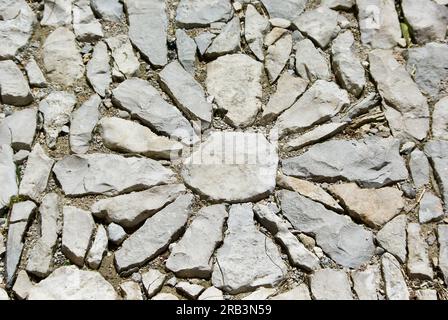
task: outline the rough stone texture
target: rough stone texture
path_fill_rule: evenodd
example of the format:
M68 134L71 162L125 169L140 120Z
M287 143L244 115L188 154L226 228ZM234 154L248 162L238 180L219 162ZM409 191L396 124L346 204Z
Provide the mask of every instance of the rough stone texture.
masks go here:
M187 144L191 144L197 140L196 136L189 122L176 107L172 106L163 99L155 88L151 86L148 82L141 79L134 78L125 81L113 90L113 102L119 107L131 113L132 117L139 119L142 123L155 131L181 140Z
M21 149L30 150L36 133L37 125L37 108L29 108L16 111L2 121L0 123L0 127L4 126L5 130L5 134L0 128L1 133L0 134L0 144L9 144L16 151Z
M49 157L42 148L38 142L34 147L28 158L27 165L22 178L19 189L19 194L30 198L36 201L39 201L45 190L47 186L48 181L54 162L54 160Z
M353 288L356 293L359 300L378 300L378 293L380 285L381 278L379 266L375 265L369 265L365 270L361 271L355 271L351 273L351 275L353 282Z
M395 4L394 0L356 0L356 4L358 11L358 18L361 35L361 40L363 44L370 46L373 48L385 49L389 49L395 46L401 40L401 30L397 13L395 8Z
M84 65L75 40L75 36L72 31L64 27L59 27L47 37L43 46L43 61L46 72L49 79L54 82L66 86L71 86L84 75Z
M108 243L108 238L106 230L103 225L99 225L96 230L94 241L93 241L86 258L86 262L89 267L93 269L98 269L102 261L107 249Z
M18 194L18 184L16 174L16 168L13 159L13 151L10 146L5 144L6 145L0 145L0 181L2 181L2 188L0 188L0 210L4 208L10 204L10 198Z
M92 139L92 133L100 117L99 108L101 101L100 96L94 94L82 105L76 110L72 113L70 123L70 146L71 150L75 153L80 154L86 153L89 149L90 143Z
M445 97L435 104L432 119L432 134L433 138L437 139L448 140L448 97Z
M409 176L403 160L399 154L399 142L391 138L383 139L374 137L361 140L334 140L322 143L311 147L303 154L299 156L287 159L282 161L284 173L296 177L310 179L317 181L325 181L346 180L356 182L364 187L380 187L398 181L404 180ZM351 158L346 157L347 153L351 155Z
M170 169L165 168L159 163L151 159L131 157L127 158L118 155L94 153L86 155L75 155L67 156L55 164L53 170L65 194L71 196L76 196L90 194L116 195L122 193L142 190L160 184L173 182L174 174ZM114 167L114 171L109 169Z
M437 230L439 246L439 267L442 272L444 279L445 283L447 283L448 281L448 226L444 225L439 225Z
M324 0L320 3L324 6L326 6L330 8L330 9L343 10L347 10L351 9L354 5L355 4L355 0Z
M267 288L261 287L252 293L248 295L241 299L242 300L266 300L276 292L276 289L272 288Z
M212 105L207 102L205 92L201 85L194 79L194 77L183 68L179 62L172 62L163 69L159 74L161 83L165 90L170 96L179 108L181 110L193 120L200 120L206 128L210 125L212 118Z
M185 192L185 186L178 184L170 185L157 186L145 191L138 192L100 200L92 205L91 210L94 215L106 220L108 222L114 222L128 228L133 227L137 225L148 218L168 204L175 200L179 195Z
M409 223L407 229L408 252L408 256L407 267L409 276L413 278L429 279L433 279L433 271L431 267L429 259L428 246L424 238L423 237L420 224L416 223Z
M285 144L284 149L290 151L297 150L309 145L314 144L323 140L327 139L343 130L347 125L346 121L341 123L337 122L331 122L324 124L320 125L309 131L297 137L290 140Z
M384 100L385 106L385 115L388 121L394 136L405 139L409 139L423 140L426 136L429 129L429 108L426 100L415 83L405 69L394 57L391 51L381 50L375 50L370 52L369 56L370 66L370 72L378 86L378 90Z
M62 130L62 127L70 121L71 114L76 104L76 98L74 94L61 91L54 91L39 103L39 110L43 115L44 121L43 125L46 135L46 143L48 147L52 148L56 147L57 139Z
M86 76L89 82L97 94L101 96L101 97L105 97L106 93L112 81L110 69L110 58L108 53L107 46L104 42L100 41L96 45L93 52L92 57L88 63L86 69Z
M308 10L301 14L298 18L294 20L294 23L299 30L301 32L313 40L323 49L327 47L333 38L337 35L340 30L338 23L339 13L324 6L321 6L313 10Z
M151 298L158 293L161 289L166 279L166 275L161 273L160 271L153 269L149 269L148 271L142 274L142 280L143 286L148 297L149 298Z
M99 16L103 19L109 21L118 22L122 19L123 15L123 6L120 0L91 0L91 6L93 11Z
M373 236L372 232L365 229L345 217L327 209L322 205L291 191L282 190L278 192L277 196L281 204L282 213L298 231L315 236L317 245L321 247L323 251L339 264L346 267L356 268L369 261L374 252Z
M95 225L94 221L90 212L74 207L64 206L63 211L62 247L62 251L67 258L77 265L81 267L84 265L84 260L94 231Z
M423 152L417 149L412 152L410 157L409 164L410 171L415 187L419 188L425 185L429 184L430 180L429 173L430 175L430 167L429 162L426 156ZM434 129L434 124L433 127Z
M424 223L432 222L437 221L443 219L444 215L443 206L441 201L439 198L429 191L426 191L422 198L421 197L419 212L419 222L423 224Z
M222 291L212 286L204 290L198 298L198 300L224 300L223 294Z
M355 40L351 31L347 31L340 34L334 41L332 47L332 63L335 74L341 86L349 92L356 96L360 96L366 84L365 71L360 60L356 55L354 51L354 44Z
M196 284L192 284L184 281L185 282L180 282L175 286L176 290L182 294L190 299L196 299L204 289L205 288L200 285Z
M127 300L143 300L141 289L138 283L137 283L133 281L127 281L121 284L120 283L120 288L124 294L124 299Z
M25 68L28 78L30 86L34 87L38 87L42 88L47 86L47 82L44 75L36 61L32 58L31 58L26 65Z
M120 77L126 77L128 78L134 76L137 72L140 66L140 64L133 50L131 43L129 39L126 35L116 35L118 36L108 38L105 40L108 46L112 53L112 57L114 62L113 65L116 72L121 73Z
M438 300L437 297L437 292L436 290L428 289L420 289L422 290L418 290L415 292L417 301L418 300Z
M33 28L36 22L36 17L35 15L25 0L3 0L0 4L0 15L3 17L0 20L0 40L2 44L0 48L0 60L13 58L21 48L23 48L28 42L33 30Z
M232 294L250 291L261 286L272 287L279 283L286 276L286 266L280 257L280 253L274 243L256 228L253 219L252 204L243 204L241 205L233 205L230 210L229 214L227 234L224 239L224 243L217 251L215 259L219 262L214 265L212 276L212 282L214 286Z
M179 277L204 278L208 278L211 276L212 268L211 258L216 247L222 242L223 236L223 225L228 215L224 205L213 205L200 210L192 222L179 242L177 242L171 250L171 254L166 261L166 268L172 271Z
M43 16L40 22L41 26L59 26L70 25L72 22L72 8L73 0L46 0L45 2Z
M303 78L313 82L320 79L323 80L328 80L331 78L331 74L329 65L326 59L323 55L322 52L315 47L311 40L307 39L298 42L295 47L296 51L296 70L299 75Z
M231 2L228 0L181 0L177 8L176 17L176 21L178 25L186 28L203 27L209 26L212 22L226 22L232 17L233 11Z
M114 300L118 299L117 294L110 283L105 280L100 274L94 271L88 271L80 270L74 266L63 266L54 271L50 276L40 282L31 289L28 296L28 300Z
M446 212L448 208L448 173L446 169L448 166L448 161L447 157L448 153L448 142L439 140L433 140L426 143L424 151L427 156L429 157L433 167L435 176L439 185L442 195L444 202L444 206Z
M95 17L91 8L90 4L90 0L77 0L74 4L72 9L73 17L73 28L77 38L80 41L93 41L103 37L103 33L101 24Z
M9 286L13 285L15 278L16 272L20 262L24 245L24 236L28 226L28 221L20 221L15 223L10 224L8 228L7 240L6 251L6 282Z
M409 300L410 296L409 291L403 276L403 272L398 261L389 253L384 253L381 259L381 261L383 278L385 283L385 288L386 296L388 300Z
M275 187L275 179L278 162L278 156L274 145L270 144L262 134L258 133L226 132L213 132L201 145L199 149L194 151L190 157L185 160L182 174L185 184L200 194L212 201L245 202L261 199L271 193Z
M287 34L281 38L268 48L266 57L265 66L270 82L273 83L275 82L281 73L289 59L289 56L292 50L292 46L293 44L291 35Z
M247 42L251 50L258 60L263 61L264 57L263 44L265 35L269 29L269 21L263 16L259 13L253 5L248 5L246 9L245 18L245 30L244 35Z
M141 265L155 257L166 249L171 242L175 240L180 236L180 232L185 225L190 214L191 210L192 195L182 195L175 201L147 220L142 227L135 232L123 243L121 248L115 252L115 264L119 272Z
M442 91L445 91L445 84L448 79L448 45L437 43L429 43L424 46L417 48L411 48L407 50L407 63L406 67L408 72L414 75L415 82L419 87L422 92L428 94L432 99L436 100L442 96Z
M447 32L448 18L448 8L431 0L403 0L401 4L404 16L411 28L412 34L416 41L421 44L431 41L444 40Z
M353 300L349 278L346 272L338 270L328 269L323 269L315 272L311 277L310 285L312 294L315 300Z
M322 123L328 120L349 104L349 98L347 92L339 88L335 83L322 80L317 80L302 96L293 106L280 115L275 125L274 130L278 130L279 137L282 137L289 133L302 132L314 125Z
M402 263L404 263L406 259L406 236L407 220L406 215L400 215L393 219L384 226L377 234L376 239L381 247L392 254Z
M299 97L304 93L308 85L308 81L305 80L299 77L294 76L288 72L284 72L279 78L277 84L277 89L275 93L271 96L269 101L263 110L262 119L263 123L268 123L274 120L284 111L291 107L297 99Z
M386 187L379 189L362 189L357 186L356 183L347 183L330 186L329 190L341 201L341 203L352 217L360 220L372 228L379 228L400 213L403 208L405 203L402 197L402 192L395 188L391 187Z
M109 242L110 242L115 245L118 246L126 239L127 235L127 234L123 228L119 225L114 223L110 223L107 228L108 238Z
M28 105L33 101L33 97L30 90L28 83L22 73L18 67L14 62L10 60L0 61L0 99L4 104L8 104L20 106Z
M261 1L267 10L271 18L282 18L290 21L294 21L300 14L305 8L307 1L305 0L286 0L279 2L276 0L261 0Z
M306 284L302 284L288 291L270 298L272 300L311 300L309 290Z
M207 75L206 84L209 94L213 95L219 108L227 112L224 119L228 123L236 127L246 127L252 124L261 107L262 88L261 83L263 68L262 64L247 56L242 54L236 54L220 57L207 65Z
M193 75L195 74L196 66L196 54L197 46L195 40L189 37L187 33L181 29L177 29L176 32L176 43L179 62L181 63L184 69L188 72Z
M33 284L30 280L26 272L27 271L21 270L18 274L12 290L17 298L21 300L25 299L28 297L29 293L33 286Z
M209 32L205 32L195 37L195 41L197 45L200 55L203 56L208 48L211 44L213 40L216 36L215 34Z
M238 52L241 48L240 39L241 30L239 16L235 16L231 21L227 23L220 33L213 41L205 53L205 57L208 59L213 59L217 57L229 54Z
M121 152L134 153L139 153L155 159L175 159L181 152L183 147L181 143L170 139L166 137L156 135L150 129L135 122L114 117L103 117L98 124L100 128L104 145L110 149Z
M165 0L127 0L124 2L129 22L129 37L131 41L148 61L157 68L167 64L167 54L168 56L167 39L168 20L167 16ZM152 30L148 33L146 30Z

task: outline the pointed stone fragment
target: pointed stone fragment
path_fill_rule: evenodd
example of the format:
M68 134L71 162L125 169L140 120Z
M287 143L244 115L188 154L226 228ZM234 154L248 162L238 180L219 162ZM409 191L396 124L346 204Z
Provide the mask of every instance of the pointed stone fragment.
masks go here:
M110 59L107 48L106 44L101 41L96 44L93 52L92 57L88 63L87 62L86 75L88 80L97 94L98 94L102 97L105 97L106 93L112 81L110 70Z

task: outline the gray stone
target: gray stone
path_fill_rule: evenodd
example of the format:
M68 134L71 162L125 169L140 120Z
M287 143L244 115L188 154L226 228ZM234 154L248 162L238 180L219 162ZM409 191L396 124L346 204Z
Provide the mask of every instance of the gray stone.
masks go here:
M192 284L184 281L185 282L179 282L175 287L177 291L185 296L190 299L196 299L201 293L204 289L204 287L200 285L196 284Z
M337 263L345 267L355 268L369 261L374 254L373 233L354 223L350 218L338 214L332 211L327 209L322 205L298 194L287 190L281 190L277 195L281 205L283 215L287 218L298 231L315 236L317 245L329 256Z
M399 154L399 141L392 138L387 138L369 137L362 140L334 140L311 146L306 152L299 156L283 160L282 165L284 174L296 177L310 179L316 181L329 181L345 180L356 182L363 187L379 187L407 179L408 173L404 162L402 158ZM348 153L352 156L347 157Z
M113 102L120 108L130 112L133 118L136 118L156 132L164 134L180 140L187 144L193 144L197 139L192 127L188 121L177 108L166 102L159 94L157 90L146 81L137 78L133 78L125 81L113 90Z
M109 242L113 243L113 244L118 246L119 245L126 239L127 235L127 234L123 228L119 225L114 223L110 223L107 228L108 238Z
M223 225L228 215L224 205L212 205L201 209L195 217L183 236L179 242L177 242L171 250L171 254L166 261L166 268L173 272L179 277L196 278L210 278L212 270L212 255L218 245L222 242L223 236Z
M354 46L355 40L351 31L346 31L340 34L334 41L332 47L332 64L337 78L342 87L357 97L360 96L366 84L365 71L360 60L356 55L354 51Z
M176 15L176 23L180 26L188 28L201 27L206 27L215 22L226 22L232 17L233 11L231 2L228 0L181 0L177 8Z
M448 141L437 140L433 140L426 143L424 151L425 153L430 159L434 172L436 178L439 185L439 189L441 190L444 204L445 211L448 211L448 173L446 169L448 166L448 157L447 159L448 151Z
M448 283L448 226L446 225L439 225L437 230L439 246L439 267L443 275L445 283Z
M28 157L30 153L29 151L25 150L19 150L19 151L15 153L13 158L15 163L18 164L22 164Z
M95 228L95 224L92 216L90 212L74 207L68 206L64 206L63 211L62 249L62 251L67 258L75 264L81 267L84 265L84 260L91 241L92 236Z
M0 122L0 126L3 126L7 127L7 132L9 132L9 139L4 134L3 136L5 140L5 144L10 144L13 149L18 150L24 149L26 150L30 150L35 136L37 125L37 108L29 108L16 111L2 121Z
M64 266L57 269L48 277L40 282L31 289L28 296L28 300L114 300L118 299L118 296L111 284L104 279L98 272L80 270L74 266Z
M128 78L134 76L137 72L140 66L140 64L133 50L131 43L129 39L126 35L119 35L105 39L107 45L111 51L113 60L113 65L115 70L122 74L122 76Z
M378 293L381 279L380 268L376 265L369 265L365 270L361 270L353 271L351 275L353 282L353 288L356 293L359 300L378 300Z
M91 5L92 9L100 18L104 20L116 22L120 22L123 16L123 6L120 0L91 0Z
M415 292L417 301L418 300L438 300L437 297L437 291L432 289L420 289Z
M407 63L406 67L408 72L414 76L415 81L422 92L428 94L432 99L436 100L443 96L442 93L445 89L448 78L448 45L439 43L429 43L424 46L417 48L418 47L407 49Z
M213 59L223 55L235 53L241 50L240 38L241 34L240 20L236 15L232 20L228 22L221 32L213 41L205 53L205 57L208 59Z
M161 289L166 279L166 275L157 270L153 269L149 269L149 270L142 274L142 282L148 298L151 298L158 293Z
M349 278L346 272L341 270L326 269L322 269L315 272L311 277L310 285L312 294L315 300L353 300Z
M95 236L86 258L86 262L89 267L93 269L98 269L102 262L103 258L106 253L108 244L108 236L106 230L103 225L98 225Z
M163 88L168 93L180 110L182 110L191 120L200 120L204 127L208 127L210 125L212 118L212 105L207 102L205 92L201 85L196 81L194 77L183 68L179 62L175 61L166 66L159 74L159 77Z
M105 97L106 93L112 81L110 69L110 59L106 44L101 41L96 44L93 52L92 57L88 63L87 62L86 73L87 79L93 88L95 92L101 96L101 97Z
M224 119L226 122L236 127L246 127L252 124L261 108L262 88L261 82L263 71L263 64L243 54L235 54L221 57L207 65L207 74L206 85L209 94L214 96L217 104L219 108L227 112Z
M49 79L53 82L66 86L71 86L84 75L84 66L78 46L75 40L75 36L72 31L64 27L59 27L47 37L43 46L43 62Z
M36 22L36 16L25 0L3 0L0 4L0 14L1 18L0 23L0 40L2 44L0 48L0 59L12 59L18 52L22 48L27 44L32 34L34 26Z
M115 117L104 117L100 120L99 125L104 145L110 149L121 152L134 153L139 153L155 159L174 159L178 157L182 151L183 145L176 141L163 136L159 136L152 132L149 128L132 121L122 119Z
M245 29L244 34L247 44L258 60L263 61L264 57L263 44L265 35L269 29L269 24L268 20L257 11L253 5L248 5L246 9L245 18Z
M289 59L292 49L292 36L289 34L287 34L281 38L268 48L266 56L265 65L270 82L274 83L280 75L286 64Z
M40 68L34 58L31 58L26 65L25 68L28 78L30 86L42 88L47 86L47 82Z
M7 60L5 61L0 61L0 100L5 104L20 106L28 105L33 101L33 97L30 90L28 83L20 70L15 63L11 60Z
M189 37L187 33L181 29L177 29L176 32L176 40L177 52L179 61L182 65L186 71L193 75L195 74L196 66L195 68L196 58L196 54L197 46L195 40Z
M15 279L15 275L21 259L25 241L24 237L28 226L29 221L20 221L15 223L11 223L8 228L7 242L6 249L6 279L7 285L11 287Z
M315 9L306 11L293 21L299 31L313 40L322 48L325 49L340 30L338 23L339 13L324 6L321 6Z
M276 0L261 0L261 1L267 10L271 18L281 18L286 19L290 21L294 21L300 14L305 8L307 1L305 0L285 0L280 2Z
M247 292L262 286L267 287L273 287L283 280L286 275L286 266L282 260L278 249L275 245L273 241L257 230L253 220L252 204L243 204L241 205L233 205L230 210L229 216L227 233L224 240L224 244L217 250L216 257L217 262L214 266L212 277L212 284L216 287L232 294Z
M168 23L165 0L126 0L124 3L128 17L129 25L129 37L131 41L141 53L153 66L158 67L166 65L168 61L167 35ZM146 31L151 29L151 32Z
M30 198L36 201L39 201L45 190L47 186L48 181L54 162L54 160L49 157L42 148L38 142L34 147L28 158L27 165L20 183L19 194Z
M399 214L405 205L405 202L402 197L403 192L393 187L387 187L376 189L362 189L358 187L356 183L344 183L330 186L328 190L336 196L342 205L353 218L361 221L372 228L380 228L389 221Z
M268 103L264 109L262 116L262 122L267 123L274 120L284 111L291 107L297 99L299 97L304 93L308 85L308 81L305 80L299 77L296 77L285 71L280 77L277 83L277 89L275 93L271 95Z
M423 152L417 149L411 153L409 163L410 172L415 186L416 188L420 188L425 185L429 184L430 180L429 173L430 175L430 167L429 162L426 156Z
M403 264L406 260L406 256L407 252L406 247L406 236L407 220L406 215L403 214L394 218L389 222L377 233L376 238L380 246L393 255Z
M305 246L288 230L286 221L285 221L280 218L266 205L258 204L254 206L254 211L257 218L264 227L269 230L269 231L282 246L287 253L290 261L293 266L302 268L307 271L312 271L319 268L319 259L314 254L307 250Z
M54 148L56 145L57 139L62 130L63 126L69 123L71 115L76 103L76 98L74 94L61 91L53 91L39 103L39 110L43 115L44 120L43 125L46 135L46 143L49 148Z
M260 288L241 299L242 300L266 300L271 296L277 291L275 288L266 288L262 287Z
M355 0L324 0L320 3L324 6L326 6L330 8L330 9L341 10L349 10L354 6L355 2Z
M180 236L180 232L184 227L190 215L193 195L181 195L177 200L170 204L150 218L146 220L142 227L132 234L128 239L124 241L121 248L115 252L115 264L118 272L122 272L134 267L142 265L164 251L165 251L169 244Z
M416 278L432 280L433 276L433 271L429 260L428 245L423 236L421 232L421 227L419 223L409 223L407 229L408 253L408 258L407 265L408 273L411 278Z
M435 104L432 117L432 135L434 139L448 140L448 97L443 98Z
M426 99L422 94L417 86L405 69L394 57L392 51L378 50L370 51L369 57L370 65L370 72L378 86L378 90L382 97L386 108L385 115L388 121L394 136L400 138L422 140L426 137L429 129L429 109Z
M12 290L14 294L18 299L22 300L27 298L31 289L32 289L34 285L29 278L26 272L27 271L21 270L18 274Z
M274 145L270 144L262 134L258 133L228 132L213 132L190 157L185 160L182 172L184 183L197 192L211 201L243 202L254 201L265 197L272 192L275 187L275 180L278 162L278 156Z
M321 141L329 138L343 130L349 123L343 122L339 123L329 123L318 126L310 131L303 134L296 138L291 139L285 144L284 149L290 151L297 150L309 145L314 144Z
M11 299L9 298L8 294L5 289L1 288L0 289L0 301L6 301Z
M209 32L205 32L195 37L195 41L196 43L200 54L201 54L202 57L206 51L211 44L216 35L213 34Z
M268 20L273 27L277 27L287 29L291 26L291 21L287 20L288 19L278 18L272 18Z
M329 80L331 77L331 73L329 65L326 59L320 50L316 49L314 45L311 40L307 39L298 42L295 47L296 51L296 70L299 75L303 78L313 82L319 79L324 80Z
M419 212L419 222L423 224L429 222L438 221L444 218L444 214L443 207L441 200L430 191L426 191L422 198L421 197Z
M67 156L55 164L53 171L65 194L71 196L76 196L90 194L116 195L122 193L134 191L139 191L157 185L167 183L174 182L174 172L164 167L158 162L150 159L133 157L126 158L122 156L111 154L106 154L94 153L86 155L73 155Z
M389 253L384 253L381 259L382 271L385 284L385 288L386 298L389 300L409 300L409 291L404 278L402 270L398 261Z
M306 284L300 284L300 285L286 292L277 295L270 298L272 300L311 300L309 290Z
M92 133L97 123L100 116L99 109L100 104L101 100L100 96L94 94L84 103L76 110L72 113L70 123L71 123L70 130L70 136L69 138L71 151L78 154L86 153L89 150L90 142L92 139Z
M447 32L448 20L448 8L431 0L403 0L401 5L405 19L410 26L410 30L417 43L422 44L432 41L444 40Z
M95 17L91 8L90 4L90 0L76 0L73 6L72 12L73 14L73 28L77 38L80 41L90 42L98 39L103 37L103 33L101 24Z
M105 219L108 222L114 222L128 228L134 227L154 214L168 204L172 202L180 195L186 191L185 187L180 184L176 184L170 185L157 186L147 190L100 200L92 205L91 210L95 216Z
M317 124L325 122L338 113L343 108L349 105L350 101L347 92L339 88L335 83L322 80L317 80L299 99L293 106L280 115L273 130L277 130L279 136L282 137L289 133L294 133L301 132Z
M31 273L38 277L42 278L47 276L51 271L51 265L53 254L52 250L47 244L40 240L38 240L34 245L28 255L28 261L26 266L26 270Z
M0 234L0 257L3 256L3 255L6 251L5 243L4 238L2 234Z
M386 49L392 48L400 42L401 36L401 30L398 15L395 8L395 0L356 0L356 4L358 12L358 18L361 34L361 40L364 45L367 45L373 48Z
M204 290L198 298L198 300L224 300L223 294L222 291L212 286Z
M272 45L273 44L284 35L288 32L287 31L286 29L275 27L277 28L273 28L266 36L264 41L264 45L268 47Z
M178 300L180 299L176 296L170 293L158 293L158 294L154 296L151 300Z
M42 19L39 23L43 26L57 26L70 25L72 22L72 8L73 0L46 0L44 4L44 10Z
M124 294L124 300L143 300L143 297L140 286L139 284L133 281L127 281L120 284L120 288Z
M19 202L14 204L11 210L9 218L9 223L25 222L29 221L33 213L36 208L36 204L33 202L28 200L28 201Z

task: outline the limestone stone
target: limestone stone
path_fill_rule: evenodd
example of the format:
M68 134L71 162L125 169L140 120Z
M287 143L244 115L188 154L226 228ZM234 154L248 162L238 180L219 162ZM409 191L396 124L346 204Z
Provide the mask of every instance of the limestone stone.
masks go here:
M233 11L231 3L229 0L181 0L177 8L176 15L176 23L180 26L188 28L202 27L206 27L215 22L227 22L232 17Z
M329 80L331 77L331 73L329 65L326 59L323 55L322 52L315 47L311 40L305 39L300 41L295 45L296 51L296 70L299 75L303 78L313 82L320 79L323 80Z
M429 184L430 180L429 173L430 175L430 167L429 162L426 156L423 152L416 148L411 154L409 164L410 171L415 187L419 188L425 185Z
M447 159L448 151L448 142L441 140L433 140L426 143L424 151L429 158L433 168L435 176L439 185L439 188L441 191L444 202L445 211L447 211L448 205L448 174L446 170L448 163Z
M205 53L205 57L208 59L213 59L223 55L235 53L241 50L240 38L241 34L240 20L236 15L232 20L228 22L222 30L220 34L215 38Z
M110 223L107 228L108 238L109 242L113 244L118 246L126 239L127 235L127 234L123 228L119 225L114 223Z
M42 88L47 86L47 82L44 75L36 61L32 58L31 58L26 65L25 68L28 78L30 86Z
M285 150L290 151L297 150L309 145L314 144L323 140L327 139L343 130L347 126L347 122L331 122L324 124L320 125L309 131L299 136L288 141L287 142L284 147Z
M442 272L444 279L445 283L447 283L448 281L448 226L444 225L439 225L437 230L439 246L439 267Z
M272 300L311 300L309 290L306 284L302 284L286 292L277 295L270 298Z
M430 264L429 257L428 246L421 232L421 227L419 223L409 223L407 229L408 253L408 258L407 265L408 273L411 278L432 279L433 277L433 272L432 268Z
M124 294L124 299L127 300L143 300L141 289L138 283L137 283L133 281L126 281L121 284L120 283L120 288Z
M93 41L103 37L103 33L101 24L95 17L91 8L90 4L90 0L76 0L73 6L72 12L73 16L73 28L77 38L80 41Z
M432 132L433 138L438 139L448 140L448 97L445 97L435 104L432 119Z
M353 281L353 286L359 300L378 300L378 294L380 283L380 279L381 275L380 272L380 268L376 265L369 265L366 269L361 271L359 270L351 272L351 276Z
M129 39L126 35L119 35L105 39L107 45L111 51L113 62L114 69L115 69L125 77L129 78L135 76L140 66L140 64L133 50L131 43Z
M108 239L107 232L103 225L99 225L96 230L95 237L89 250L86 258L86 262L89 267L93 269L98 269L100 265L107 250L108 243Z
M192 284L188 282L182 281L184 282L179 282L175 287L177 291L185 296L190 299L196 299L204 289L204 287L200 285L196 284Z
M198 298L198 300L224 300L223 294L222 291L212 286L204 290Z
M195 74L196 66L195 67L196 60L196 56L197 46L195 41L182 29L178 29L176 32L176 40L177 52L179 61L183 67L186 71L193 75Z
M382 247L387 251L392 254L402 263L404 263L406 259L407 250L406 249L406 238L407 220L406 215L399 215L386 224L377 234L376 239L381 247Z
M292 36L289 34L287 34L281 38L268 48L266 56L265 66L270 82L274 83L280 75L286 64L289 59L292 49Z
M46 0L44 4L44 10L42 19L40 24L44 26L59 26L70 25L72 22L72 10L73 0Z
M9 139L5 136L6 144L10 144L13 149L18 150L30 150L33 143L36 132L37 126L37 108L27 108L16 111L2 121L0 122L0 126L6 126L9 134Z
M22 300L27 298L31 289L32 289L34 285L29 278L26 272L27 271L21 270L18 274L12 290L14 294L18 299Z
M151 298L157 294L161 289L166 279L166 275L155 269L149 269L149 270L142 274L142 282L146 293L149 299L150 298Z
M273 0L261 0L261 1L267 10L271 18L282 18L291 21L295 20L305 8L307 1L305 0L287 0L280 2Z
M346 272L341 270L327 269L323 269L315 272L311 277L310 285L312 294L315 300L353 300L349 278Z
M403 272L398 261L392 255L388 253L384 253L381 259L382 271L385 284L385 288L386 298L389 300L409 300L409 290L404 279Z
M94 13L104 20L116 22L120 22L123 16L123 6L120 0L91 0L91 6Z
M110 59L106 44L100 40L95 46L93 52L92 57L88 63L87 62L86 73L87 79L97 94L101 96L101 97L105 97L106 93L112 81L110 69Z
M422 198L421 198L419 210L419 222L423 224L425 223L437 221L443 219L444 215L443 206L441 200L430 191L426 191Z
M258 12L254 6L249 4L246 9L245 18L245 30L244 35L247 42L251 50L258 60L263 61L264 57L263 44L265 35L269 29L269 23L267 19Z
M16 64L11 60L6 60L4 61L0 61L0 100L5 104L20 106L28 105L33 101L33 97L30 90L28 83L20 70Z

